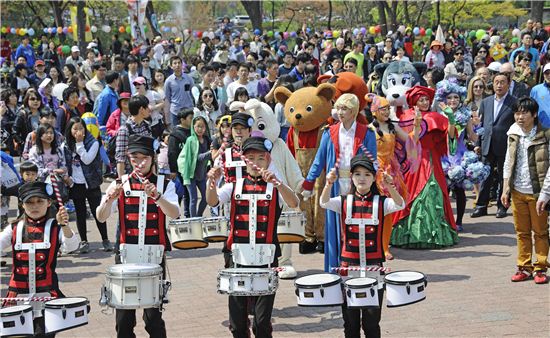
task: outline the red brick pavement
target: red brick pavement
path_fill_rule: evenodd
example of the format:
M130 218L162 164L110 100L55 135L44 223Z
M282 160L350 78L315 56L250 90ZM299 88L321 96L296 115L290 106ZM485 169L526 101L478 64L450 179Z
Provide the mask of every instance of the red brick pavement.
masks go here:
M509 280L515 269L515 239L511 216L501 221L489 216L474 220L466 217L459 244L451 248L440 250L392 250L397 259L386 264L394 270L406 269L422 271L428 276L427 300L410 306L389 309L384 307L381 324L383 335L394 337L499 337L505 335L523 337L550 337L550 294L548 285L535 285L533 281L512 284ZM169 294L170 301L164 314L169 337L229 337L228 322L227 297L216 293L217 270L222 266L221 244L216 244L204 249L188 251L174 251L169 254L168 264L173 286ZM89 297L92 307L88 325L57 335L61 337L114 337L114 315L109 312L104 314L98 304L100 287L104 280L104 271L113 261L113 256L98 250L100 246L99 235L94 223L89 221L89 236L93 252L82 256L67 255L60 258L58 270L62 291L69 296ZM293 281L281 281L276 297L273 319L274 337L343 337L343 323L340 308L303 308L296 305ZM300 276L321 271L323 264L322 254L299 255L296 247L294 251L295 266ZM140 309L138 312L137 337L146 337ZM4 291L9 271L5 267L2 271L2 286ZM114 234L115 220L112 216L108 223L110 233Z

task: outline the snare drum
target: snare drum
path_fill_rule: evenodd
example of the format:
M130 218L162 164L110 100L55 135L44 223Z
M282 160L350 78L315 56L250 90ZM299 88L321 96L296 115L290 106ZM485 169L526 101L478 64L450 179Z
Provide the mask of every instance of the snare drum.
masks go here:
M387 307L395 307L413 304L421 301L426 298L425 291L427 284L426 276L422 273L414 271L395 271L385 275Z
M0 309L0 320L1 324L0 329L0 336L4 337L7 336L30 336L34 335L33 313L33 309L31 305L18 305Z
M352 278L347 280L344 284L346 296L347 308L376 308L380 307L378 295L378 282L376 279L367 277L360 277L358 278Z
M223 294L227 294L233 296L260 296L274 294L278 287L278 278L276 274L272 269L262 268L231 268L220 270L218 276L218 293Z
M295 282L297 301L299 306L310 307L333 306L337 306L343 304L342 280L340 276L335 274L321 273L298 278Z
M229 235L228 219L225 217L215 217L211 218L206 218L202 220L203 239L208 242L222 242L226 241Z
M277 230L278 238L279 243L302 243L305 239L305 229L306 219L304 213L300 211L288 211L282 213L279 219L278 224Z
M202 217L195 217L193 218L172 220L170 223L170 229L172 245L176 248L184 250L189 249L206 248L209 244L204 240L203 240Z
M83 297L75 297L73 298L61 298L52 300L45 302L44 317L46 333L53 333L62 331L88 324L88 315L90 308L88 299Z
M101 298L105 297L108 306L118 309L127 309L150 308L160 307L163 293L162 288L162 267L156 264L150 264L144 263L142 264L118 264L109 267L106 272L106 282L104 290L105 294Z

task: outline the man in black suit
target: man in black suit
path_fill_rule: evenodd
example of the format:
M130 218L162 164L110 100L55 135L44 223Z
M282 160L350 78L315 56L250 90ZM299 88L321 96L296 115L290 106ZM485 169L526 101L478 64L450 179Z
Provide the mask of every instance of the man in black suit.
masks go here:
M512 63L508 62L501 65L500 72L509 76L510 82L510 86L508 91L512 96L516 98L520 98L525 96L529 96L530 92L529 86L525 83L512 80L514 72L514 68Z
M482 184L478 199L476 208L470 217L474 218L487 215L487 209L489 201L490 190L494 175L498 175L498 180L500 187L498 194L497 201L498 210L496 216L498 218L502 218L507 216L506 209L502 204L500 200L502 190L503 176L503 168L507 147L507 132L514 122L514 113L511 108L516 98L509 94L510 79L507 74L498 73L493 80L493 86L495 94L484 99L480 106L480 114L485 131L480 140L480 149L483 161L491 166L490 175ZM497 171L494 170L496 166Z

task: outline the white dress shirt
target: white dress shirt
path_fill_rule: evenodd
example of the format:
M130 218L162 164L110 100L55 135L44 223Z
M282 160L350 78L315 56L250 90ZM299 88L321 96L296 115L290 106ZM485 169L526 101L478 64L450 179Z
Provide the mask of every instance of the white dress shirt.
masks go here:
M348 171L349 173L351 159L353 156L354 138L357 124L355 120L350 128L346 130L343 123L340 123L338 140L339 140L340 157L339 166L339 171ZM351 184L351 180L349 176L344 178L339 178L340 194L348 194Z
M504 102L508 94L507 92L501 99L497 99L496 94L494 97L494 106L493 117L493 121L496 121Z

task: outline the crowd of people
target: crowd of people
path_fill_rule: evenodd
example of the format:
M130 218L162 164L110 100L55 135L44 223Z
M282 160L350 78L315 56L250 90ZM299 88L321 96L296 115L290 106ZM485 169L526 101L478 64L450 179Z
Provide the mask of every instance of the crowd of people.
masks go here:
M111 205L118 205L120 214L129 215L133 209L117 200L124 189L119 181L144 163L144 180L131 177L132 188L140 183L155 207L154 214L185 218L227 215L233 228L247 227L234 219L236 215L220 204L236 203L231 194L236 179L245 179L245 190L259 182L281 181L273 187L279 194L276 211L265 211L267 216L280 216L282 202L294 208L299 204L296 194L306 195L317 178L326 175L326 184L316 203L327 210L326 223L337 235L335 248L322 235L309 252L324 252L332 266L357 264L352 247L339 243L350 234L339 228L347 195L366 206L349 209L356 216L372 210L372 195L384 196L379 205L385 229L378 256L366 256L375 265L394 258L389 246L420 249L446 247L458 243L467 201L466 190L475 190L475 207L471 218L486 216L491 205L497 204L496 218L505 218L511 206L518 245L517 269L511 278L514 283L533 278L537 284L547 283L549 241L547 208L550 197L550 65L547 52L550 40L541 23L529 19L518 37L492 28L481 39L457 28L445 33L444 41L417 39L409 29L376 36L344 30L338 39L328 32L299 31L295 38L238 32L225 19L217 31L204 34L196 54L185 54L182 38L166 39L154 37L148 46L135 46L113 34L110 49L97 40L89 43L82 57L80 47L72 46L68 58L62 58L47 34L34 46L27 35L13 53L2 35L1 139L2 143L2 228L9 229L0 235L2 249L10 245L13 224L44 224L47 208L34 208L50 195L42 183L54 180L61 188L64 202L73 201L57 211L57 221L64 231L56 231L67 253L88 253L87 220L93 217L101 237L104 251L118 251L118 245L134 237L123 235L112 245L106 221L111 213ZM269 105L278 120L281 140L293 143L284 103L276 99L276 89L283 87L292 92L317 85L319 75L337 76L348 71L360 77L370 93L366 110L359 110L361 97L348 93L335 100L333 116L318 143L302 187L296 190L281 178L282 169L271 167L271 143L250 131L253 124L242 107L233 103L256 99ZM423 64L421 79L405 93L407 110L396 114L381 90L380 65L396 62ZM247 322L238 314L246 304L230 299L230 326L235 337L246 336ZM221 169L229 160L224 152L226 146L243 152L257 167L247 166L237 176L234 167ZM270 336L271 298L256 303L257 332ZM346 309L346 336L356 336L360 327L357 310ZM117 331L132 332L131 313L117 309ZM166 331L159 311L147 313L148 330ZM80 245L68 227L67 208L73 203ZM19 196L20 208L17 220L8 218L9 196ZM95 115L100 132L94 133L83 115L89 111ZM377 324L368 326L375 334L380 315L368 314ZM169 247L169 240L158 233L156 241ZM106 191L102 185L105 179L115 179ZM168 179L163 189L158 188L162 174ZM356 137L362 139L353 150L349 144ZM118 228L132 227L120 217ZM262 183L260 191L273 188ZM155 228L167 227L159 220ZM402 156L409 156L404 169ZM452 197L456 203L455 213L451 206Z

